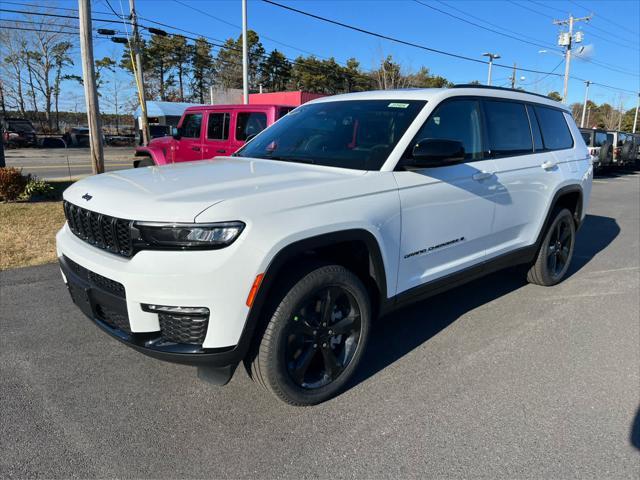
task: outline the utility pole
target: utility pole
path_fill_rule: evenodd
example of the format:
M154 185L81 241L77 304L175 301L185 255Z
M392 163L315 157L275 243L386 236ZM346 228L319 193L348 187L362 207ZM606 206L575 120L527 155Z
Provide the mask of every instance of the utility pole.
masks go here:
M96 85L93 49L92 24L90 0L78 0L79 10L79 28L83 75L83 80L89 130L90 148L92 170L94 174L104 173L104 162L102 138L102 131L100 118L98 97Z
M577 22L584 21L588 22L592 18L592 14L586 17L576 18L571 15L570 14L569 19L561 20L555 20L552 22L556 25L568 25L569 29L569 32L561 32L558 40L558 44L565 47L565 68L563 94L563 103L567 103L568 99L568 86L570 67L572 48L572 44L582 42L583 38L583 34L580 30L574 37L573 30L574 24Z
M585 82L586 86L584 102L582 112L581 123L580 127L584 129L586 112L587 108L588 96L589 87L591 82L588 80L586 81Z
M619 106L619 110L620 112L618 126L617 130L620 131L621 129L621 124L623 116L623 109L622 98L622 94L620 94Z
M588 126L589 124L590 114L591 110L591 106L589 106L587 110L587 118L586 122Z
M247 0L242 0L242 33L243 43L242 47L243 55L242 65L243 73L243 103L248 105L249 101L248 71L248 50L247 27Z
M638 99L635 113L633 126L632 133L636 133L636 130L638 118L638 111L640 107L640 92L638 95Z
M130 47L133 56L132 61L138 92L141 111L141 127L143 139L143 145L148 145L150 138L147 111L142 59L140 43L140 38L138 29L137 16L135 9L135 0L129 0L130 12L130 20L132 28L133 41Z
M492 68L493 60L498 59L502 57L498 54L491 53L487 52L482 55L485 56L489 58L488 69L488 74L487 85L490 86L491 84Z
M514 62L511 80L511 89L515 89L516 79L517 70L516 67L516 63Z

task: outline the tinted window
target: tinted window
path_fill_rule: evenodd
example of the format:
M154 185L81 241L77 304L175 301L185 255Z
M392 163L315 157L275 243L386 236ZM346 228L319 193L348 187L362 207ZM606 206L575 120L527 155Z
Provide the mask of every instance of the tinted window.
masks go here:
M444 139L458 141L462 143L465 153L465 158L470 160L483 158L481 121L479 102L475 100L453 100L444 103L436 108L415 138L415 144L425 139Z
M294 107L283 107L282 109L281 107L278 113L278 117L277 118L279 119L283 117L288 113L294 109Z
M526 108L530 124L534 143L534 151L540 151L544 150L544 147L541 133L537 118L534 111L532 106L528 105Z
M607 134L604 132L595 132L595 139L594 146L597 147L601 147L605 142L609 141Z
M536 106L535 109L541 130L544 143L546 149L554 150L571 148L573 145L573 140L568 126L562 111L550 108Z
M197 113L195 114L187 114L184 119L181 128L181 133L182 137L187 138L200 138L200 133L202 121L202 113Z
M618 139L617 146L623 146L623 145L626 141L626 135L624 134L619 133L618 135Z
M213 140L227 140L229 136L230 113L210 113L209 116L207 131L207 138Z
M584 141L587 146L590 146L592 136L590 132L581 132L581 135Z
M493 155L499 157L509 156L528 153L532 152L533 148L531 132L527 115L524 104L512 102L494 101L485 101L485 108L489 141L489 147Z
M425 106L425 101L399 100L352 100L350 101L329 101L302 105L271 126L258 137L241 148L235 155L283 161L297 162L364 170L379 170L418 113Z
M236 127L236 140L243 141L250 135L256 135L266 128L267 124L267 115L263 112L242 112L237 114Z

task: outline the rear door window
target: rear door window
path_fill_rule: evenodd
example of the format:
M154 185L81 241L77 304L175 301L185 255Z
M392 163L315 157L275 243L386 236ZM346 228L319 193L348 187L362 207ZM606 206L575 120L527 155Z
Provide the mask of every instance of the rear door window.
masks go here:
M592 136L590 132L581 132L582 137L584 141L587 146L591 146L591 140Z
M201 127L202 123L202 113L186 114L181 127L181 134L183 138L200 138Z
M207 139L212 140L227 140L229 136L230 113L224 112L218 113L210 113L209 115L207 131Z
M533 149L532 137L529 122L524 104L513 102L491 100L484 102L485 111L489 141L489 147L494 157L504 157L532 153Z
M263 112L241 112L237 114L236 125L236 140L240 141L244 141L251 135L256 135L266 128L267 124L267 115Z
M573 139L565 118L564 113L560 110L539 106L535 106L535 110L541 130L545 148L549 150L556 150L573 148Z
M596 132L595 135L595 139L594 146L597 147L601 147L604 143L608 141L607 133L603 132Z

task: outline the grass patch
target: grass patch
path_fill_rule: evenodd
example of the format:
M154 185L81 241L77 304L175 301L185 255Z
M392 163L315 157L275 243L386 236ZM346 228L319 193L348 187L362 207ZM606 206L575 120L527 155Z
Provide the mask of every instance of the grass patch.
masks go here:
M0 203L0 271L20 267L44 264L56 261L55 234L61 228L65 220L61 201L53 202L19 203Z

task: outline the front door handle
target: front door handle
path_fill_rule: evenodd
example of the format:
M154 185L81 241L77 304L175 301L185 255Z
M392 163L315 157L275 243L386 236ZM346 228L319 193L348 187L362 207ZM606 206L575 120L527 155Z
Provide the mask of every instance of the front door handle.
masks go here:
M494 173L482 171L477 173L472 176L472 179L476 181L481 181L492 177Z
M546 161L540 166L545 170L550 170L554 169L557 165L557 163L552 161Z
M191 149L195 151L201 151L201 148L197 146L192 146Z

